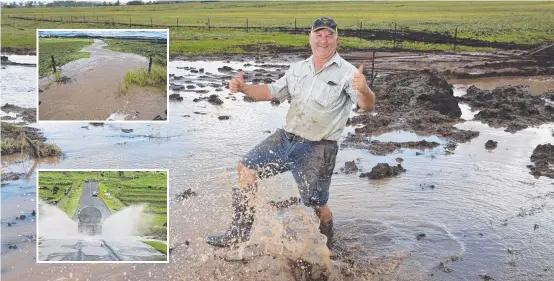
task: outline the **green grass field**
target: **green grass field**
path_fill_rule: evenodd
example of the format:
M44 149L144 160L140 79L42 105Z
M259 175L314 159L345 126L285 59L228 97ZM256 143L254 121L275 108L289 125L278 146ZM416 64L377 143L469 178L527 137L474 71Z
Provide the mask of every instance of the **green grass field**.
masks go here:
M39 198L43 201L49 204L55 205L67 214L69 218L72 218L75 213L79 203L79 201L83 191L84 180L95 179L98 175L94 172L61 172L41 171L38 176L39 180L38 182L39 188ZM65 189L69 189L69 193L65 194Z
M164 44L157 44L149 42L144 42L127 40L113 39L107 39L103 41L109 45L105 48L119 52L134 53L142 56L148 58L152 57L152 68L150 73L145 69L139 69L128 72L120 88L120 93L126 93L128 90L130 85L133 84L143 86L153 86L165 90L167 86L167 46Z
M167 255L167 244L161 243L163 242L153 241L141 241L144 243L151 246L160 252Z
M400 29L445 33L453 35L458 27L458 38L470 38L495 42L511 42L523 44L535 44L554 39L554 2L522 2L311 2L240 2L186 3L166 5L154 5L99 7L3 9L2 22L2 46L16 48L34 48L34 28L149 28L135 26L129 27L128 23L149 25L153 23L155 28L164 28L168 26L187 25L202 27L210 27L227 26L246 27L247 18L249 27L294 27L296 21L296 27L307 28L315 18L324 15L333 16L339 24L339 29L349 28L358 29L361 21L364 29L394 29L394 23ZM306 36L280 33L249 32L233 30L209 29L192 30L181 28L170 28L170 53L172 57L183 54L192 55L196 54L243 53L253 51L264 51L269 47L291 47L295 49L306 49L307 41ZM345 49L365 49L390 46L393 42L352 39L343 38L341 46ZM450 44L403 43L402 48L420 50L451 50ZM65 22L31 21L10 19L9 16L24 16L30 18L60 20ZM488 50L481 48L460 47L456 50ZM74 23L78 20L89 23Z
M90 53L86 52L80 52L83 48L93 43L93 39L63 38L39 38L39 76L43 77L53 72L51 56L54 56L55 63L58 71L59 71L59 67L69 62L77 59L90 57Z
M105 172L101 175L100 190L101 197L104 201L112 213L114 213L134 204L146 204L145 210L144 223L139 226L140 235L155 236L159 239L163 240L167 239L167 226L163 225L167 223L167 173L164 171L138 171L134 172L126 171L121 175L116 172ZM104 195L110 192L110 196Z

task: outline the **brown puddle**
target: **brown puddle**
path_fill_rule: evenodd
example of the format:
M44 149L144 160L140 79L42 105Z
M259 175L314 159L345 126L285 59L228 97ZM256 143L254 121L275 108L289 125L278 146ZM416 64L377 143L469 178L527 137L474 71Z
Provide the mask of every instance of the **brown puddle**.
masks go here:
M91 53L91 58L77 60L62 66L61 77L67 77L65 83L53 83L48 87L52 77L42 78L39 83L40 87L43 91L39 96L40 103L39 110L39 120L106 120L114 113L124 114L126 120L151 120L158 115L165 117L164 112L167 108L165 90L149 87L140 88L135 86L135 90L131 91L120 98L120 87L127 72L133 70L147 67L148 63L147 59L138 55L122 53L103 49L106 44L101 40L95 39L94 44L82 50ZM138 97L133 95L138 92Z
M541 94L550 90L554 90L554 78L547 76L539 76L527 77L516 76L512 77L489 77L470 79L451 79L447 81L451 84L464 85L471 86L469 85L474 85L478 88L485 90L491 90L497 87L504 86L513 85L511 86L520 85L525 85L529 86L529 90L534 94Z

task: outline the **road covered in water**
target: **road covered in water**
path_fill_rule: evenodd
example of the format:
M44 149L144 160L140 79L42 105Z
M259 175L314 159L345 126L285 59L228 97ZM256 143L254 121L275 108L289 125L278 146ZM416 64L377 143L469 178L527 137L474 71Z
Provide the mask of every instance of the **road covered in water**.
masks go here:
M54 82L54 75L49 75L39 80L39 88L41 92L39 96L39 120L152 120L158 115L165 116L167 100L165 91L155 88L134 86L125 94L120 94L120 88L127 72L139 69L147 69L149 62L147 58L131 53L124 53L106 49L107 43L100 39L94 39L94 43L82 49L82 52L90 52L90 57L69 62L68 64L61 66L60 74L63 78L63 83Z

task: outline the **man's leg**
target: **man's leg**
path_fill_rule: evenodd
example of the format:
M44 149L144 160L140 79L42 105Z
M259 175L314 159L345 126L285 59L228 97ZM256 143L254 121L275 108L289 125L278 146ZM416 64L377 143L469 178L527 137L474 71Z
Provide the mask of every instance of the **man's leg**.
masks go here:
M264 178L286 171L288 166L284 161L286 150L281 131L277 131L249 152L237 166L238 177L239 179L238 187L233 187L232 202L234 212L230 227L225 234L209 236L206 238L208 243L215 246L226 247L249 240L250 234L254 219L255 206L252 205L253 199L257 190L257 181L259 177Z
M327 246L331 251L333 244L333 218L332 213L327 204L331 179L334 170L336 155L339 147L335 144L316 144L306 143L296 147L291 158L294 161L291 168L293 174L298 185L300 194L304 205L309 207L313 207L320 220L320 232L327 236Z
M332 250L333 244L333 217L330 208L326 205L323 206L318 208L314 208L320 220L320 224L319 228L320 232L326 236L327 238L327 247L331 250Z

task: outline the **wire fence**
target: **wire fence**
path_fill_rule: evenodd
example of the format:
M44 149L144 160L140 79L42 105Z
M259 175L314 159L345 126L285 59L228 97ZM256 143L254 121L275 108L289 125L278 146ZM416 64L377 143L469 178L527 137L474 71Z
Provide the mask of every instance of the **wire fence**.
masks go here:
M494 42L483 40L476 38L459 38L458 35L461 31L457 26L450 31L440 32L433 32L417 30L413 30L407 27L397 27L397 23L391 23L395 27L391 29L377 29L364 27L363 22L360 20L358 28L346 28L340 29L341 36L354 37L363 40L374 40L391 41L394 49L401 48L402 42L416 42L432 44L442 44L451 45L454 51L459 46L483 47L508 50L513 49L527 50L535 48L541 44L523 44L503 42ZM214 25L210 18L203 24L194 25L179 23L179 18L175 18L174 24L165 21L164 23L155 23L151 17L148 24L143 17L140 22L136 22L130 17L124 19L115 17L95 16L90 17L84 16L52 16L36 15L30 16L18 15L8 15L8 18L24 20L50 22L90 24L103 25L107 27L120 27L163 28L186 29L203 29L209 32L212 30L237 30L247 32L281 32L293 34L309 34L311 27L304 27L296 25L298 20L294 19L294 26L252 26L247 17L243 24L238 24L234 26L228 26Z

